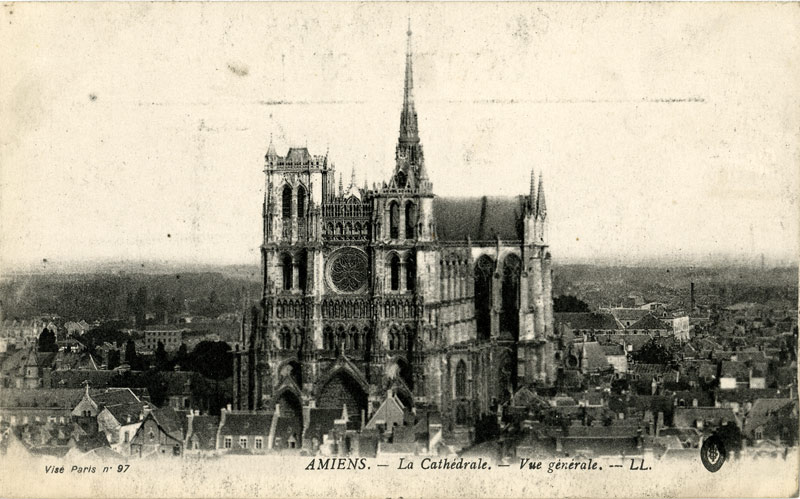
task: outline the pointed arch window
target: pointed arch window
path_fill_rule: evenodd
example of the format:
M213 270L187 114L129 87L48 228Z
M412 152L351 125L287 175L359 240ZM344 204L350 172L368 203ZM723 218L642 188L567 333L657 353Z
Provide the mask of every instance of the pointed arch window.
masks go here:
M415 289L416 279L416 271L415 260L413 255L409 255L405 265L406 277L406 288L408 291L412 291Z
M282 216L284 219L291 218L292 214L292 191L291 186L287 185L283 188L282 195Z
M306 191L303 186L299 186L297 190L297 214L298 218L305 218Z
M415 237L416 215L416 208L413 202L410 201L406 203L405 210L405 239L412 239Z
M406 174L402 171L398 171L395 178L396 178L397 186L400 189L404 189L406 186L407 182L407 178Z
M495 270L495 263L489 256L483 255L477 261L474 272L474 295L476 326L479 339L485 340L490 338L491 334L491 313L493 293L493 277Z
M503 265L502 292L501 294L502 302L500 321L500 325L501 331L510 333L517 340L519 333L519 305L521 261L517 255L511 254L505 258Z
M323 348L327 350L333 350L335 345L334 334L332 329L330 326L326 326L324 330L323 337Z
M466 365L463 360L459 360L456 368L455 377L455 387L456 397L461 398L466 397Z
M395 239L399 238L399 205L396 201L392 201L390 205L390 238Z
M305 254L301 254L299 257L298 266L298 286L301 291L306 291L307 283L307 258Z
M292 278L293 270L292 257L288 254L284 254L282 258L282 265L283 287L284 290L291 290L293 286Z
M393 292L399 290L400 272L400 259L398 255L395 254L390 257L390 288Z

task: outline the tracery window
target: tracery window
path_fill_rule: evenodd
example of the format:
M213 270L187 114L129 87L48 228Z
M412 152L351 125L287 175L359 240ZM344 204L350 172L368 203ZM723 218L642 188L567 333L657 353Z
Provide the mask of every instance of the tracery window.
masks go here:
M400 260L397 254L391 256L390 263L390 289L394 291L399 290L400 264Z
M282 218L291 218L292 214L292 188L288 185L284 187L282 194Z
M406 264L406 289L412 292L415 288L416 280L416 270L415 263L413 255L409 255Z
M297 190L297 214L298 218L303 218L305 215L305 201L306 193L305 189L300 185Z
M521 262L520 258L514 254L510 254L505 259L503 263L502 298L502 304L500 322L501 331L505 331L510 332L515 339L518 338L519 330L519 294L520 284Z
M483 254L478 260L475 267L474 276L474 299L475 305L476 325L479 339L488 339L491 334L491 317L493 276L495 268L494 261L489 257Z
M282 260L283 290L291 290L293 286L292 279L293 270L292 259L291 255L287 254L284 254Z
M466 397L466 365L464 361L460 360L457 365L456 369L455 378L455 387L456 397L461 398Z
M412 239L415 237L416 213L415 206L413 202L409 201L406 205L405 210L405 239Z
M366 285L369 277L369 269L366 255L362 252L353 248L344 248L335 253L330 263L330 278L332 283L338 290L346 292L354 292L360 289Z
M399 238L399 206L397 202L393 201L390 205L390 238L395 239Z

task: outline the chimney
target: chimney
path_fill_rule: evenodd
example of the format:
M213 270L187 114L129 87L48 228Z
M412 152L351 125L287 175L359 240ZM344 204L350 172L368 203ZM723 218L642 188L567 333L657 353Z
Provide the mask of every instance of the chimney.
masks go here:
M691 281L690 286L690 314L694 312L695 308L695 283Z

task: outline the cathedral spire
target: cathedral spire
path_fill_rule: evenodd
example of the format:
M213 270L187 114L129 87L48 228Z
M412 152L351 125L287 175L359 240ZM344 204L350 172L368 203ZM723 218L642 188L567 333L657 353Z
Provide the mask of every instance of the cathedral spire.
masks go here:
M409 17L407 35L407 46L405 72L404 97L401 117L400 132L399 140L401 144L418 144L420 140L418 135L417 116L414 103L413 90L412 46L411 39L412 31Z
M266 156L268 158L277 158L277 154L273 141L272 134L270 134L270 139Z
M536 185L534 169L531 167L530 178L530 182L529 197L528 202L530 207L533 208L536 206Z
M546 217L547 211L545 199L543 180L543 174L540 173L539 180L537 197L536 202L536 213L538 217L544 218Z
M339 197L343 196L344 191L343 186L343 182L341 172L339 175L338 189L338 193Z

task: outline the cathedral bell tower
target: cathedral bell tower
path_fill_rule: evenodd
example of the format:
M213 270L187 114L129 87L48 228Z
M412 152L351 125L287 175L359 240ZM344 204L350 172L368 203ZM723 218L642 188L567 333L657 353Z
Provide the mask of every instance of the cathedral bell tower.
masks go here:
M377 194L383 210L375 210L378 217L377 223L383 228L375 233L376 240L388 242L397 241L433 241L435 230L433 224L433 198L432 185L427 174L423 150L419 134L418 121L413 91L413 57L410 21L409 21L405 67L404 91L398 139L396 149L394 172L389 182L383 185Z

